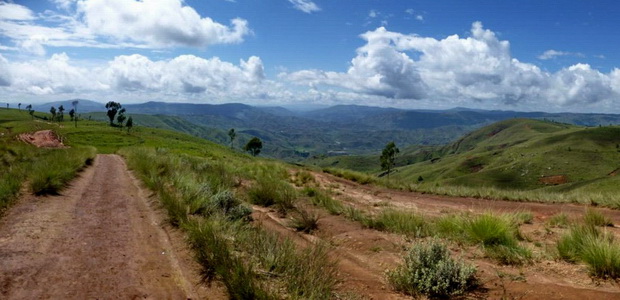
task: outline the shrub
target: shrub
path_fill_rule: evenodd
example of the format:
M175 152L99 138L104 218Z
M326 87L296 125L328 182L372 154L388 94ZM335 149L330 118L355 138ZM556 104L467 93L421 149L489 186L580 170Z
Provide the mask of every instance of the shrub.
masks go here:
M477 286L477 281L475 277L476 268L475 267L453 259L445 245L435 241L428 243L423 243L414 245L405 257L405 263L394 270L387 273L388 279L396 290L415 296L424 295L431 297L437 297L446 298L461 295Z

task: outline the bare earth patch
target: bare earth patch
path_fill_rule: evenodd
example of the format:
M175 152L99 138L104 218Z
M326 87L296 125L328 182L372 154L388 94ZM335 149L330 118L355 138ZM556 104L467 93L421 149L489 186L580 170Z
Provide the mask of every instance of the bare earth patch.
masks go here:
M538 182L542 183L546 185L556 185L563 184L568 182L568 178L564 175L554 175L550 176L545 176L540 178Z
M26 133L20 134L18 138L22 141L33 145L40 148L64 148L66 147L62 142L58 136L51 130L44 130L31 133Z
M202 298L225 299L226 295L221 288L208 288L199 284L198 267L193 261L180 233L165 226L161 212L153 208L154 204L128 170L123 160L118 155L98 155L93 167L87 169L59 196L38 197L26 196L7 213L0 223L0 299L195 299Z

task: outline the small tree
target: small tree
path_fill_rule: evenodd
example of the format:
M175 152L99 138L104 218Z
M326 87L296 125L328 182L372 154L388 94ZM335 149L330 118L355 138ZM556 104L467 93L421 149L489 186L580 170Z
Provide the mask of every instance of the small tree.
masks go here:
M124 116L125 108L122 108L118 113L117 120L118 124L121 128L123 127L123 123L126 119L126 118L125 114Z
M64 105L60 105L58 109L58 121L64 121L64 110L65 110L63 106Z
M71 122L72 120L73 122L75 115L75 110L73 109L72 108L69 112Z
M128 133L129 133L130 130L133 126L133 120L131 116L130 116L127 121L126 125Z
M395 164L395 157L398 152L399 154L399 149L398 149L393 141L388 143L385 147L382 152L382 155L380 156L381 166L382 170L387 170L388 179L389 181L389 176L391 171Z
M34 119L34 110L32 109L32 105L28 104L30 105L26 106L26 110L27 109L29 114L30 114L32 119Z
M21 105L23 104L19 103L18 104L18 110L21 110Z
M76 129L77 127L77 123L78 117L77 112L77 108L79 101L77 100L76 100L72 101L72 102L74 114L74 122Z
M110 126L114 126L114 120L116 116L120 109L121 111L122 106L121 104L113 101L109 101L105 106L105 107L107 110L107 115L110 121Z
M254 137L245 145L244 150L250 153L251 155L256 156L261 152L262 148L262 142L258 137Z
M231 128L228 132L228 134L230 138L230 143L231 149L235 147L233 147L234 140L236 137L236 133L234 128Z
M55 120L57 111L55 107L53 105L50 109L50 112L52 116L52 121Z

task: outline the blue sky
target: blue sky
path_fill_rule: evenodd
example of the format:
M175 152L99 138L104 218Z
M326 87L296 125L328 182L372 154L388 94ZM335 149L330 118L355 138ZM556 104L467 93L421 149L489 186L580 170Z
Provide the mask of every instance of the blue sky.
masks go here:
M79 97L102 101L114 100L126 102L160 101L208 103L240 102L259 105L340 104L358 104L412 108L448 108L458 106L493 109L612 112L620 113L620 38L618 34L620 5L617 1L510 1L270 0L192 0L52 0L0 2L0 101L42 102Z

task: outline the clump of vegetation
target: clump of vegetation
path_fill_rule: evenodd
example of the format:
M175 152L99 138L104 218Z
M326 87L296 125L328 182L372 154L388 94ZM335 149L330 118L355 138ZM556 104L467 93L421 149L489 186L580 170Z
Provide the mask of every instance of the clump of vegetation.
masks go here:
M517 239L521 237L518 228L510 216L495 216L490 213L486 213L465 222L464 227L464 231L468 239L483 246L488 256L497 260L501 263L508 264L521 264L531 259L531 252L525 248L520 246Z
M267 175L259 177L256 182L248 191L249 200L255 204L268 207L268 206L277 205L278 210L282 213L294 208L294 203L297 197L295 189L289 184L287 182L273 176Z
M594 226L590 224L584 225L577 225L570 228L569 232L562 236L557 244L557 248L559 256L566 261L572 262L583 261L589 266L590 275L603 278L620 278L620 245L614 241L613 235L604 233Z
M32 164L29 170L30 183L31 191L37 195L47 195L45 194L57 195L82 168L91 163L95 153L95 148L71 148L67 149L51 149L40 159L35 160Z
M416 237L425 237L429 235L431 230L429 225L430 223L425 217L411 212L404 212L391 209L386 209L370 220L366 225L371 228L379 230L404 234Z
M388 279L396 290L415 296L425 295L434 298L447 298L462 295L478 286L475 276L476 268L461 261L452 258L446 246L436 241L430 241L432 242L416 244L411 248L405 258L405 263L394 270L387 273Z
M548 226L563 228L567 227L569 224L569 219L567 214L563 212L554 215L546 222L550 225Z
M336 176L362 184L366 184L373 183L377 182L376 178L370 175L363 173L348 170L333 168L325 168L322 170L326 173Z
M298 207L296 210L296 214L293 217L291 221L291 226L298 231L306 233L311 233L318 228L319 213L312 211L302 207Z
M331 215L340 215L343 211L343 205L338 201L329 196L326 192L315 188L306 187L302 191L302 193L308 196L313 204L325 208Z
M302 186L315 182L315 180L314 176L307 171L303 170L299 171L295 174L295 180L294 182L296 186Z
M590 208L588 208L585 213L584 216L584 220L585 224L593 226L613 226L613 223L610 218L604 215L600 212Z

